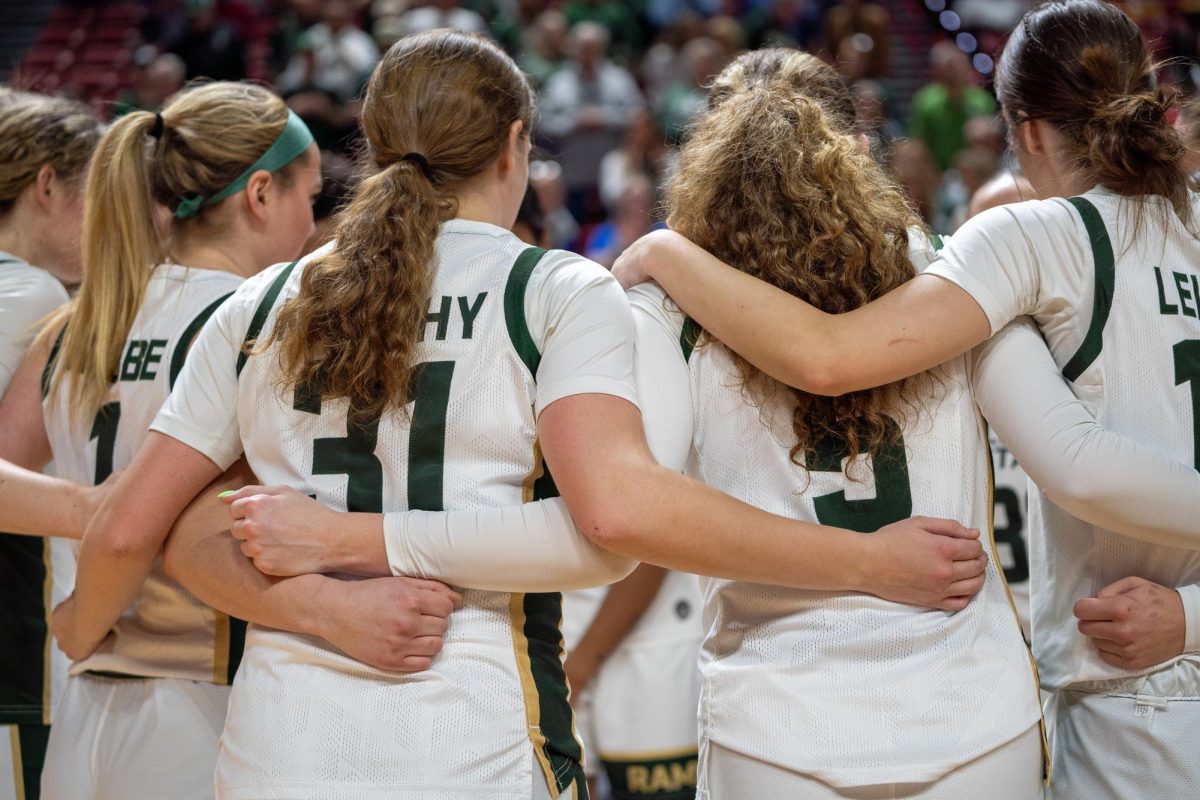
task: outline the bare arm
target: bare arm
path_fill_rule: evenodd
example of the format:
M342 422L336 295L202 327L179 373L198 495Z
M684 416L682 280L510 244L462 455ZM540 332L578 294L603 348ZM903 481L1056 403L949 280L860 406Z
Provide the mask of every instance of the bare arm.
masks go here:
M540 440L559 489L580 529L605 549L668 568L731 579L810 589L860 591L903 602L942 608L962 608L979 586L983 559L976 533L950 521L915 518L866 535L790 520L762 511L654 462L645 440L636 406L610 395L585 394L566 397L551 404L539 417Z
M603 662L621 643L641 618L654 600L665 579L667 570L648 564L641 564L627 577L612 585L592 622L577 644L568 655L565 666L572 692L582 691Z
M786 384L816 394L834 396L887 383L921 372L963 353L985 340L991 331L985 313L965 290L933 275L919 276L866 306L844 314L828 314L783 291L732 268L675 232L658 230L639 240L620 256L613 271L627 287L651 278L659 282L678 305L716 338L768 374Z
M450 612L461 604L461 597L438 582L394 578L359 581L343 581L315 574L283 579L262 574L239 550L239 542L230 535L229 507L217 497L220 492L240 487L257 480L242 460L204 490L176 521L163 558L168 572L201 600L233 616L267 627L322 637L352 657L379 668L406 671L426 670L441 647Z

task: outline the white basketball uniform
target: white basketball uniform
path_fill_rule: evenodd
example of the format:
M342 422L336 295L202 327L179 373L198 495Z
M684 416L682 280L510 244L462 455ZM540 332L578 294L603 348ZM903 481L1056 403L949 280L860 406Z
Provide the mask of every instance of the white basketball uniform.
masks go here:
M651 796L670 800L695 797L698 750L696 716L700 679L696 666L702 635L699 592L696 575L668 570L664 582L648 608L616 649L604 660L583 693L571 697L585 756L585 766L589 775L606 774L613 800ZM569 653L594 618L607 589L590 589L564 593L564 638Z
M94 654L74 664L50 738L43 783L43 798L211 798L212 773L231 680L241 648L243 624L207 607L165 574L158 560L139 593ZM128 335L109 396L92 419L73 419L68 409L69 377L43 410L59 476L84 484L98 484L130 463L182 368L191 342L214 311L241 284L241 277L225 272L166 264L155 267L141 308ZM42 382L46 390L51 378L49 371Z
M4 587L4 601L0 608L0 800L36 800L51 717L65 681L67 660L49 635L49 618L54 606L65 598L73 585L74 558L67 540L0 534L0 586ZM53 276L6 252L0 251L0 395L4 392L27 351L42 319L68 300L67 292Z
M1180 462L1200 465L1200 240L1186 230L1163 198L1141 197L1125 200L1099 186L1078 198L1027 202L991 210L965 224L929 271L962 286L986 311L994 333L1018 314L1034 316L1050 350L1077 395L1107 429L1151 445ZM1030 493L1032 636L1043 687L1050 695L1047 719L1052 720L1053 796L1062 800L1089 800L1178 797L1200 783L1200 656L1190 652L1147 669L1126 670L1106 665L1093 644L1078 632L1072 610L1076 601L1132 574L1172 588L1200 582L1200 552L1134 540L1073 518L1039 493ZM1145 211L1138 235L1133 228L1137 209ZM1190 196L1193 219L1200 213L1200 199Z
M992 456L994 480L994 533L997 551L1026 641L1030 640L1029 594L1029 581L1030 573L1027 537L1028 523L1028 478L1013 455L993 432L989 430L989 440Z
M579 393L609 393L637 403L632 378L632 317L619 287L605 269L569 253L528 248L508 231L480 222L453 220L443 224L435 249L435 278L414 386L415 400L404 413L390 411L361 425L348 422L347 401L324 401L308 392L281 388L274 350L246 358L242 343L270 332L279 305L295 294L307 260L251 280L217 315L201 337L174 394L153 426L227 466L243 451L262 482L292 485L334 508L353 511L448 510L508 506L556 493L537 446L536 414L557 399ZM251 627L218 758L217 791L222 798L354 798L527 800L533 796L587 796L561 661L560 594L515 594L464 589L465 606L454 614L441 652L428 672L401 674L371 668L347 657L321 639Z
M1035 740L1040 714L1031 663L993 551L989 554L986 584L965 610L954 614L897 604L864 594L810 591L702 577L705 637L701 659L700 735L701 734L700 797L778 797L762 786L730 785L728 776L713 773L712 748L795 775L792 797L835 796L827 793L874 785L928 784L1020 738ZM740 387L738 366L728 351L717 343L694 347L700 331L675 310L657 286L637 287L630 296L638 320L638 391L643 391L643 345L651 335L675 344L676 373L685 357L693 416L692 441L702 481L773 514L866 532L917 515L954 518L990 534L991 504L986 436L972 399L964 358L947 363L936 383L921 389L928 412L892 415L888 423L894 437L875 458L859 458L851 465L833 442L818 442L807 474L791 460L793 402L791 392L781 387L760 406L748 403ZM1026 798L1041 796L1038 753L1027 750L1021 766L1009 768L1008 783L980 797ZM827 794L801 794L805 780L819 784ZM661 400L643 392L643 403L648 410ZM660 384L667 384L668 370L659 364Z

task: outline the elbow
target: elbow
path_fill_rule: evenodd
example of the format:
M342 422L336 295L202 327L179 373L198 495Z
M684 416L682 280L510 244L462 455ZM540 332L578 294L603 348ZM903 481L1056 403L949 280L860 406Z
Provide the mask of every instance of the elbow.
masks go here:
M641 506L641 492L647 484L641 470L634 469L623 472L619 477L605 483L603 490L588 499L578 513L572 508L572 514L580 531L596 546L610 553L630 559L639 559L644 546L645 525L640 523L646 516L638 511ZM629 567L630 572L636 565L635 561Z
M795 382L787 381L794 387L810 394L828 397L837 397L857 389L832 365L817 367L812 367L804 370L797 374Z

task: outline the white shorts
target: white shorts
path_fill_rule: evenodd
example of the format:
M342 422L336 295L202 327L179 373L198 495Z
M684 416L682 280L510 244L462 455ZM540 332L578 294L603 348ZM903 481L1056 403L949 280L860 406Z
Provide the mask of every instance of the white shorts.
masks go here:
M1043 746L1040 726L1035 726L1016 739L953 770L935 782L919 784L887 784L862 787L838 788L811 777L736 752L707 741L702 743L698 800L774 800L781 797L790 800L1037 800L1042 797L1042 774Z
M39 797L40 776L50 728L46 725L35 723L0 725L0 800L34 800Z
M229 687L178 679L154 678L110 678L86 673L69 679L54 719L42 779L42 800L210 800L214 797L213 776L219 739L228 706Z
M1194 797L1200 790L1200 662L1185 661L1136 679L1076 686L1058 691L1048 700L1049 717L1054 720L1051 748L1053 767L1047 797L1053 800L1152 800Z
M619 648L605 660L585 692L575 701L576 730L584 744L585 768L591 777L605 771L612 789L612 800L643 797L650 794L658 798L693 798L695 793L697 761L697 709L699 696L698 639L687 637L669 641L633 641Z

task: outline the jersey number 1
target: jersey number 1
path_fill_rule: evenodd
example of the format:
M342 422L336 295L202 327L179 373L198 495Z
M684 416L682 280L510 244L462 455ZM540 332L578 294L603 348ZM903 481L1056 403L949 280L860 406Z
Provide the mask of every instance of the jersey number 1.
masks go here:
M408 509L443 511L443 483L447 412L454 361L419 363L412 372L413 407L409 440L407 477ZM381 513L383 504L383 467L375 453L380 419L376 416L361 424L347 423L347 435L343 437L322 437L314 440L312 470L313 475L347 475L347 511ZM301 390L296 390L293 408L318 415L321 410L320 400Z
M1192 403L1193 429L1194 467L1200 471L1200 340L1185 340L1174 345L1173 349L1176 386L1190 382L1190 387Z
M97 439L97 444L94 477L94 484L98 485L104 482L112 473L117 430L120 418L120 402L112 402L103 405L99 410L94 420L89 439Z

